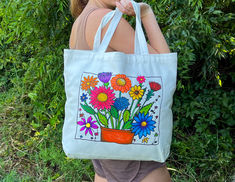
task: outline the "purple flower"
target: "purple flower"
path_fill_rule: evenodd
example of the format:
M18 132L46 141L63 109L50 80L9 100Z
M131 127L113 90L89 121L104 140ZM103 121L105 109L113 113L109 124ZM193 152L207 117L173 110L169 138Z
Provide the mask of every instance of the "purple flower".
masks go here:
M99 80L104 83L105 83L109 82L110 78L111 78L112 74L111 72L101 72L103 73L99 73L98 76Z
M98 121L92 121L92 117L90 116L87 120L86 122L85 118L82 118L83 121L79 121L76 123L82 126L84 126L79 130L81 131L85 130L85 134L86 136L89 130L90 135L94 136L93 135L93 133L92 129L97 129L98 127L95 123Z

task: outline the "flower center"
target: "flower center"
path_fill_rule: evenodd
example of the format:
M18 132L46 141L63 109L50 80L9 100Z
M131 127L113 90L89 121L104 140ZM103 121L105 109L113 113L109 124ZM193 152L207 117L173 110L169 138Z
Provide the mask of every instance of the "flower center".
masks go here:
M90 82L87 82L87 85L90 85Z
M87 123L86 126L88 128L90 128L91 124L90 126L90 123Z
M143 121L141 124L141 126L146 126L147 125L146 121Z
M120 79L116 79L118 80L116 81L118 85L123 86L126 84L126 80L122 78L118 78Z
M139 91L136 91L134 92L136 96L137 95L139 94Z
M99 93L97 97L98 101L103 102L107 101L108 97L107 94L103 93L100 93L100 95Z

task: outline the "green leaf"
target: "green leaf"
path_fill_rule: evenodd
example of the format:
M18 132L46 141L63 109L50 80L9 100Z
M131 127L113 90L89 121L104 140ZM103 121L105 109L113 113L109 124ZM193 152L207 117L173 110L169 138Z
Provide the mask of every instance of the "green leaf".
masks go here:
M140 111L141 115L143 112L145 116L147 114L151 108L153 104L154 103L151 103L143 107Z
M115 107L111 106L111 110L110 111L112 116L116 119L120 118L119 117L118 111Z
M99 112L98 113L98 117L101 123L107 127L108 127L108 125L107 118L104 116L106 115L104 115Z
M123 114L123 118L124 122L127 122L129 120L130 116L130 111L129 110L125 110Z
M132 125L132 120L131 120L127 122L126 122L123 128L124 129L130 129L132 127L131 123Z
M81 106L86 112L90 114L95 115L96 113L93 108L92 108L89 106L81 104Z

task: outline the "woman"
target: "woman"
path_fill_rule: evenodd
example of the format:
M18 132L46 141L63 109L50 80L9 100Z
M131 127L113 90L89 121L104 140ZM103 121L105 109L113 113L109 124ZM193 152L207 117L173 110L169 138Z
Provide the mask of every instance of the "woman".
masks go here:
M135 14L130 0L88 0L71 0L71 4L70 8L73 16L76 19L73 25L70 38L70 49L90 50L92 49L95 35L101 21L104 15L111 11L117 6L120 11L130 16L135 16ZM151 161L132 161L110 160L92 160L95 171L95 182L166 182L171 181L169 173L164 163L162 163ZM150 6L145 3L140 3L141 11L141 19L147 34L150 44L148 44L148 49L150 54L170 53L170 50L160 29ZM135 31L123 17L119 23L107 49L107 52L112 51L116 51L123 52L127 54L134 54L134 45ZM102 39L109 25L109 23L103 28L101 35Z

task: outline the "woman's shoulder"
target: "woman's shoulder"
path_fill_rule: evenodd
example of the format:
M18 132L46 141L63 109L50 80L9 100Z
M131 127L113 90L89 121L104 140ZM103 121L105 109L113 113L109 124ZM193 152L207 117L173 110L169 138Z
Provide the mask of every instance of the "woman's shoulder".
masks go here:
M105 15L111 11L113 10L106 8L90 8L90 12L88 18L87 22L88 21L95 22L99 23L97 22L101 23L100 22Z
M112 10L107 8L94 8L90 11L92 11L87 18L86 22L85 33L87 42L90 48L94 47L93 46L93 43L96 32L100 24L103 17ZM102 36L104 32L105 34L108 25L107 25L103 28L102 32Z
M108 47L107 51L118 51L128 53L133 53L134 47L134 31L133 29L127 21L123 18L122 17L116 29ZM86 23L85 34L86 40L88 44L88 45L92 50L95 35L103 17L112 10L111 9L103 8L98 8L89 15ZM101 38L102 40L109 26L110 22L110 20L105 27L102 29L101 34Z

